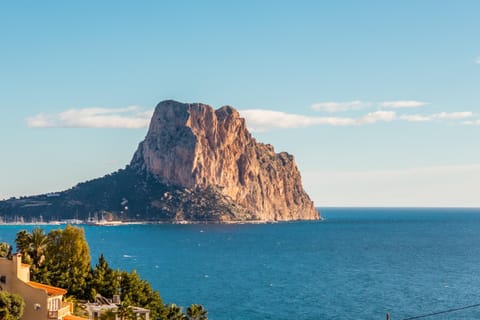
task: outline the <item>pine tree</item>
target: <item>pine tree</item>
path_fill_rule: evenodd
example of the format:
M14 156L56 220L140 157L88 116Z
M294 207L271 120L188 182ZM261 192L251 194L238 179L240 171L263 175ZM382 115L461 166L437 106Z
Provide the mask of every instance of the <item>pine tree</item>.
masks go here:
M113 270L108 264L103 254L101 254L99 258L98 262L92 271L92 275L90 284L91 290L91 295L93 299L97 293L103 296L108 298L112 298L114 294L118 294L120 282L120 272L117 270Z
M164 309L163 302L158 291L154 291L149 283L139 277L135 270L129 273L124 271L121 274L121 280L120 284L121 296L122 301L126 301L131 305L140 306L150 310L150 318L156 319L163 313Z

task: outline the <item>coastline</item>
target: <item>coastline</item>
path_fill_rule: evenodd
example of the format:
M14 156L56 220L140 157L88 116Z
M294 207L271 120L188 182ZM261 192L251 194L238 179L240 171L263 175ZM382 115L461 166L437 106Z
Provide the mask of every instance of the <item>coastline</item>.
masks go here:
M105 227L115 227L127 225L192 225L201 224L222 225L220 224L229 225L254 224L277 224L282 223L305 222L313 222L315 221L320 222L324 220L324 217L317 220L292 220L272 221L262 220L240 221L189 221L185 220L173 221L150 221L146 220L140 221L124 221L112 223L102 223L94 224L87 222L83 222L73 223L65 221L41 222L4 222L0 223L0 226L56 226L75 225L82 226Z

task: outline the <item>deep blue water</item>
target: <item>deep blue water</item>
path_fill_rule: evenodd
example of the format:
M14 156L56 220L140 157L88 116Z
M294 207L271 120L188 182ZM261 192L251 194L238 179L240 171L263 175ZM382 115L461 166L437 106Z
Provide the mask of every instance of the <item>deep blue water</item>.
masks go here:
M326 208L321 210L326 220L321 222L304 222L252 225L133 225L113 227L84 227L94 262L102 252L113 267L128 270L134 269L160 291L164 301L185 305L201 302L209 311L209 318L214 320L235 319L385 319L385 313L389 312L393 320L473 304L480 303L480 209L352 209ZM480 307L425 319L480 319ZM0 226L0 241L12 242L18 229L32 227Z

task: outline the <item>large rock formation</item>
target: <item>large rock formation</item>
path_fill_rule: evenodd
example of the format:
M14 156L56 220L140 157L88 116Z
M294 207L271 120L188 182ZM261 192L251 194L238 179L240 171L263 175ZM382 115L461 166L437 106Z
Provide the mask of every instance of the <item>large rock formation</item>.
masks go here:
M225 106L217 110L205 104L185 104L170 100L159 103L156 108L146 138L140 145L131 163L132 169L143 171L156 177L163 183L193 190L202 190L213 189L222 196L230 199L239 206L234 214L241 219L241 213L248 213L250 218L267 221L304 220L318 219L319 215L312 202L302 187L300 174L292 156L284 152L276 154L272 146L256 142L246 128L245 121L233 107ZM232 218L221 215L222 219L230 220Z
M145 140L141 142L130 164L126 168L100 178L85 182L63 192L0 201L0 216L9 221L22 216L27 220L41 217L45 220L55 220L69 218L85 219L91 214L97 213L126 220L145 220L170 222L199 221L210 222L311 220L320 219L319 214L302 186L300 174L292 156L284 152L276 154L272 146L256 142L246 128L244 120L234 108L226 106L216 110L205 104L185 104L174 101L163 101L157 105Z

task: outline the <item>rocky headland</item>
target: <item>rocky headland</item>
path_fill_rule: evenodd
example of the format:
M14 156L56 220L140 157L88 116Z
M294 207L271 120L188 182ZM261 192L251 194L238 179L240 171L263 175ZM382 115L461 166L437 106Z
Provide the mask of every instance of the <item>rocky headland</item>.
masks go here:
M317 220L320 216L302 185L300 173L292 155L285 152L275 153L273 146L257 142L247 130L245 121L233 107L225 106L216 110L207 105L198 103L189 104L168 100L158 104L153 115L145 140L141 142L130 164L125 168L101 178L79 184L71 189L59 193L11 199L0 202L0 216L21 216L32 217L41 215L45 218L77 218L84 219L93 212L104 212L125 220L144 220L172 222L264 222L298 220Z

